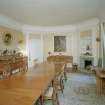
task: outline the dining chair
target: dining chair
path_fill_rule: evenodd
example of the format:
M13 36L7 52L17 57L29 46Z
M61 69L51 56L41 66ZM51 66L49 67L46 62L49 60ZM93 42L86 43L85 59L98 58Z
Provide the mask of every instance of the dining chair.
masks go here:
M58 92L58 91L55 79L52 81L52 87L48 87L48 88L45 92L43 96L44 103L49 100L50 100L52 101L52 105L59 105Z
M58 87L58 90L61 90L63 94L64 86L64 80L66 79L65 74L65 63L63 62L61 63L55 63L55 76L56 74L55 79L56 77L55 81L57 82L55 82Z

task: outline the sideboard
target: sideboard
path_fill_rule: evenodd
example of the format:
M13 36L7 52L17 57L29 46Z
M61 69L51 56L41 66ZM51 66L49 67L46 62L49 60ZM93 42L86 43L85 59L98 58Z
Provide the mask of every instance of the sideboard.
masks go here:
M9 75L9 76L17 72L23 71L27 71L28 69L28 57L26 56L22 56L10 55L6 55L4 56L0 56L0 74L1 78Z

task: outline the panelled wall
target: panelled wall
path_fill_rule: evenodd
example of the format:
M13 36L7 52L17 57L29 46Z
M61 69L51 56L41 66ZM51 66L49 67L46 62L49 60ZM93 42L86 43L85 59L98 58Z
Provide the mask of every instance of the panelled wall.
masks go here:
M45 35L44 36L43 40L44 38L44 60L46 60L47 55L48 57L48 52L51 52L53 54L59 54L59 52L54 52L54 36L66 36L66 52L60 52L61 54L65 54L72 55L74 57L74 61L77 62L78 62L78 49L79 51L78 47L79 49L78 40L79 39L77 34L74 32L64 33L60 33L54 32L56 33L49 33L48 35L48 33Z
M99 57L99 43L96 42L96 37L99 36L99 29L98 31L99 25L99 20L95 19L91 19L93 20L86 21L79 24L72 25L68 26L52 27L34 27L28 26L23 28L23 33L22 32L7 28L0 26L0 51L3 50L7 49L10 50L19 50L19 49L24 51L30 56L28 51L29 43L29 37L31 34L36 36L39 35L40 37L41 48L38 48L38 50L40 53L40 61L45 61L48 55L48 52L52 52L52 54L60 54L55 52L54 51L54 36L66 36L66 52L62 52L60 53L65 54L72 55L75 63L81 64L80 63L80 51L81 53L80 44L80 33L83 32L90 30L91 30L92 34L92 50L94 58L94 65L97 65ZM8 46L3 43L2 37L4 32L10 32L13 37L13 39L11 45ZM35 57L33 58L37 58L38 56L35 52ZM19 42L22 41L22 43ZM22 34L24 33L24 35Z
M38 34L40 35L42 40L41 40L43 44L42 53L43 57L43 61L45 61L48 55L48 52L51 52L53 54L60 54L55 52L54 51L54 36L66 36L66 52L62 52L60 53L65 54L71 55L73 56L74 62L80 64L80 33L83 32L90 30L91 30L92 34L92 52L94 53L93 55L95 59L94 58L95 62L94 60L94 65L97 65L99 53L98 46L97 48L98 43L96 43L96 38L99 34L99 29L98 31L99 25L99 20L95 19L91 19L93 20L83 22L83 23L73 25L69 26L57 27L37 27L25 26L23 30L25 35L26 35L26 37L30 35L31 34Z

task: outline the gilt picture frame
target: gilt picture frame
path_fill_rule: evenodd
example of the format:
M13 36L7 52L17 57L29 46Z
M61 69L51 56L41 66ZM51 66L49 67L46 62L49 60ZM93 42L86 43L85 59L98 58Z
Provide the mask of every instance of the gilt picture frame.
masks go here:
M4 44L6 45L10 45L12 42L13 37L12 37L11 33L4 33L3 35L3 39L2 39Z
M54 52L66 52L66 36L54 36Z

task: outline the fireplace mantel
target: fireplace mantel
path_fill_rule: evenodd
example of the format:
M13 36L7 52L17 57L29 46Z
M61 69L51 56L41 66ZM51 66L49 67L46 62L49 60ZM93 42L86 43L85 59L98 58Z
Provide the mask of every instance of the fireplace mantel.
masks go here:
M87 55L81 55L80 58L87 59L93 59L94 57L95 56Z
M91 61L91 66L95 65L94 64L94 56L86 55L81 55L80 58L80 68L85 69L85 61Z

